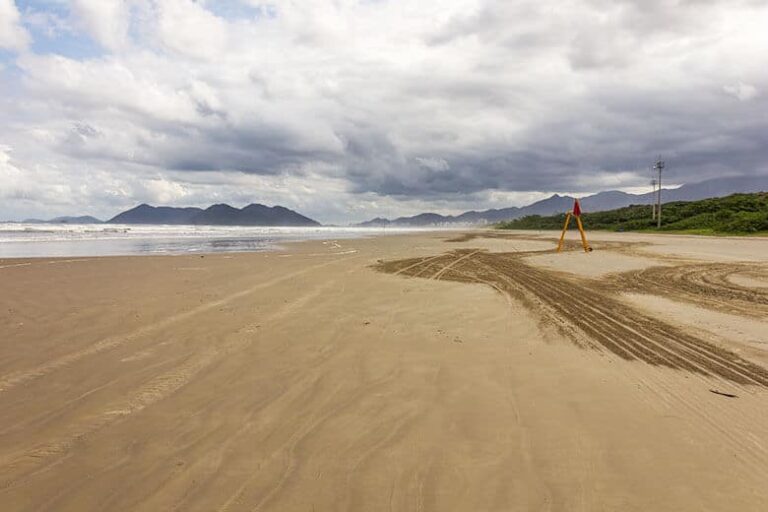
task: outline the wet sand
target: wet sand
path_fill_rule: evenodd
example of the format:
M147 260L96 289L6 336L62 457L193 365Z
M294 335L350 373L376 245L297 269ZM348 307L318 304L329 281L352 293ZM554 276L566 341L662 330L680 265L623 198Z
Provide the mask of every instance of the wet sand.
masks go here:
M552 254L554 233L435 233L295 244L278 253L14 260L0 260L0 510L147 510L273 510L277 511L368 510L719 510L762 511L768 509L768 347L767 272L768 240L589 233L595 252Z

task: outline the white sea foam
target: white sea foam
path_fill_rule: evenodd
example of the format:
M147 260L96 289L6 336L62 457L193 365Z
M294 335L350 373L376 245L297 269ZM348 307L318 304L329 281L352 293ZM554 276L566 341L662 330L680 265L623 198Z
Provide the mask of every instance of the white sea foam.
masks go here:
M53 257L151 254L170 254L253 251L264 251L276 249L280 242L308 240L343 239L420 230L417 228L308 227L258 227L147 225L100 225L0 223L0 258L19 257Z

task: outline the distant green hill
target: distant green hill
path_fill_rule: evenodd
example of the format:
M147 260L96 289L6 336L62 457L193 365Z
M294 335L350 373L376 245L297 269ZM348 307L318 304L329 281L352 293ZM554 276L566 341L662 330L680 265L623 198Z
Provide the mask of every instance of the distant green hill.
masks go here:
M686 202L680 201L663 204L661 231L674 231L704 234L753 234L768 231L768 192L745 194L735 194L725 197ZM656 223L651 218L651 205L633 205L621 209L582 214L582 219L586 229L593 229L619 231L645 231L656 230ZM504 229L535 229L539 230L554 229L562 229L565 218L565 213L551 216L532 215L500 224L498 227ZM575 229L573 221L570 229Z

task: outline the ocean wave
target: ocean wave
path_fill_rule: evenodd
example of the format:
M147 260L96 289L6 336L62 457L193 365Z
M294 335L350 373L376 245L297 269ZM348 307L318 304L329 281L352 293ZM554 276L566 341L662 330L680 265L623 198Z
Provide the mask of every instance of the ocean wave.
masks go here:
M358 238L375 234L414 231L424 229L412 228L315 227L270 227L151 225L98 225L7 223L0 223L0 257L52 257L151 254L175 254L213 252L238 252L274 250L282 242L309 240Z

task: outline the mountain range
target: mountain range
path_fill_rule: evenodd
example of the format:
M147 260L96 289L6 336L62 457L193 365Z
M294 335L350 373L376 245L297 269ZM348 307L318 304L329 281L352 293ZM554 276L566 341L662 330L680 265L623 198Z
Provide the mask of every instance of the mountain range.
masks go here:
M250 226L320 226L318 222L287 208L280 206L269 207L261 204L251 204L241 209L225 204L216 204L205 209L193 207L182 208L141 204L110 219L106 223L119 224L166 224ZM526 206L465 212L459 215L442 215L435 213L422 213L414 216L389 219L379 217L355 225L363 227L467 225L493 224L532 215L546 216L567 211L573 206L574 197L555 194L550 197ZM687 184L675 189L664 189L662 193L663 202L690 201L725 196L735 193L744 193L768 191L768 176L737 176L709 180L697 183ZM633 205L650 204L654 199L654 193L634 194L611 190L580 198L582 210L586 212L606 211ZM79 224L98 224L104 222L91 216L59 217L45 221L29 218L24 222Z
M392 220L379 217L356 225L362 227L411 226L491 224L532 215L549 215L569 211L573 205L574 197L555 194L548 198L523 207L514 207L481 211L470 211L454 216L446 216L434 213L424 213L409 217L400 217ZM675 189L662 189L662 202L689 201L724 196L740 192L755 192L768 191L768 176L736 176L738 177L719 178L691 184L687 184ZM612 190L580 198L580 203L583 211L592 212L610 210L632 205L651 204L655 198L653 192L642 194L633 194Z
M162 206L157 207L142 204L134 208L118 214L107 222L113 224L163 224L186 225L216 225L239 226L320 226L318 222L287 208L280 206L269 207L261 204L251 204L241 209L235 208L226 204L216 204L204 209L192 207L180 208Z

